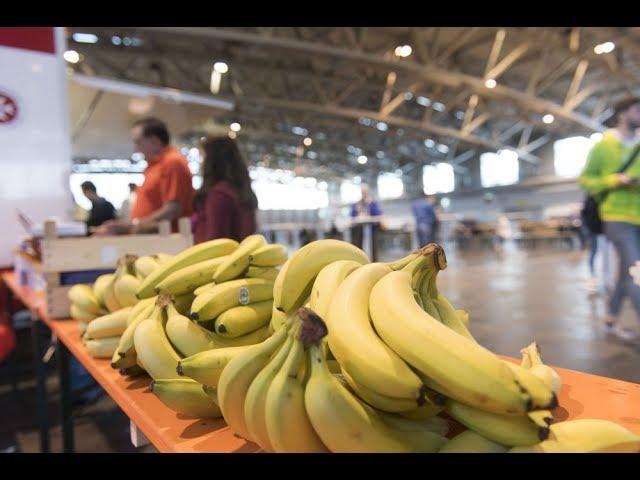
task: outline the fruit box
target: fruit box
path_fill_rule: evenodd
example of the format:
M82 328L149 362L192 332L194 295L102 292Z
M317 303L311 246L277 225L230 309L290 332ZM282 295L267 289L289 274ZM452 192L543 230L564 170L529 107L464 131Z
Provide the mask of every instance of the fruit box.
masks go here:
M42 270L46 284L47 315L51 318L68 318L70 304L67 294L71 286L80 283L92 283L99 275L114 271L118 259L126 254L132 254L140 256L159 253L176 254L193 245L190 220L182 217L179 221L179 233L171 233L170 223L166 220L160 223L159 233L113 236L60 238L57 234L55 222L46 222L42 242Z

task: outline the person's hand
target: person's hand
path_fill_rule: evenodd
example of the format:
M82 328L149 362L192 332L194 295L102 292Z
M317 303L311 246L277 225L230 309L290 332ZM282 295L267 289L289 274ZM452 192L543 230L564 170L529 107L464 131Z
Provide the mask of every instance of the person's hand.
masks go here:
M115 235L122 235L131 233L133 228L132 224L126 221L114 220L109 220L101 225L95 229L93 234L98 236Z
M618 185L625 186L632 185L630 184L634 183L634 179L628 175L623 173L619 173L621 174L617 174L617 179Z

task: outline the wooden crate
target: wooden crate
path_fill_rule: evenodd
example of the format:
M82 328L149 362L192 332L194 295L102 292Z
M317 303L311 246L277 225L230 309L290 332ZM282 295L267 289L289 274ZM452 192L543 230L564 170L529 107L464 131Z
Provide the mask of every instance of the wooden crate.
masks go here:
M161 222L158 234L125 235L119 236L58 238L55 222L46 222L42 244L42 269L46 282L47 312L50 318L68 318L70 305L67 294L72 285L61 285L62 274L70 272L94 272L96 277L105 270L113 270L119 258L127 254L142 256L159 253L176 254L193 245L190 220L182 217L179 221L179 233L171 233L170 223L166 221Z

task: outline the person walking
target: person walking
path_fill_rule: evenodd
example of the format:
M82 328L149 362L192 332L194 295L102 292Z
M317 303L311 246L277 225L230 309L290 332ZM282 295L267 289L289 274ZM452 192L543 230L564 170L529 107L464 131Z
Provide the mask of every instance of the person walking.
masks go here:
M603 230L608 240L613 244L619 259L619 272L615 287L608 301L607 314L604 325L605 331L627 340L637 339L637 335L633 331L620 326L618 319L625 298L629 296L637 316L640 321L640 287L633 282L628 269L640 259L640 163L638 159L640 151L640 139L636 135L636 131L640 126L640 97L628 97L619 101L614 107L616 127L605 132L601 141L595 144L589 153L587 161L579 180L580 186L597 199L599 215L603 223Z
M436 199L434 195L428 195L414 201L412 204L412 212L415 219L416 229L419 246L421 247L436 241L436 236L437 214L435 209Z

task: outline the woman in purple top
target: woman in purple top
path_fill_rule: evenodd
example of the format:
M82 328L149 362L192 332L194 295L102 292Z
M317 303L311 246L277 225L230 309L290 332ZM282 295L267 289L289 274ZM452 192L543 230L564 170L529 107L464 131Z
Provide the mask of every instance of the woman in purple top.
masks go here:
M378 237L379 226L381 222L382 211L378 203L372 199L369 192L369 188L367 184L362 184L361 189L362 195L360 201L352 205L351 210L351 216L352 220L357 220L352 225L351 232L352 243L360 248L363 248L363 237L364 227L371 228L372 245L371 260L373 262L377 261ZM365 223L357 223L358 220L367 222Z

